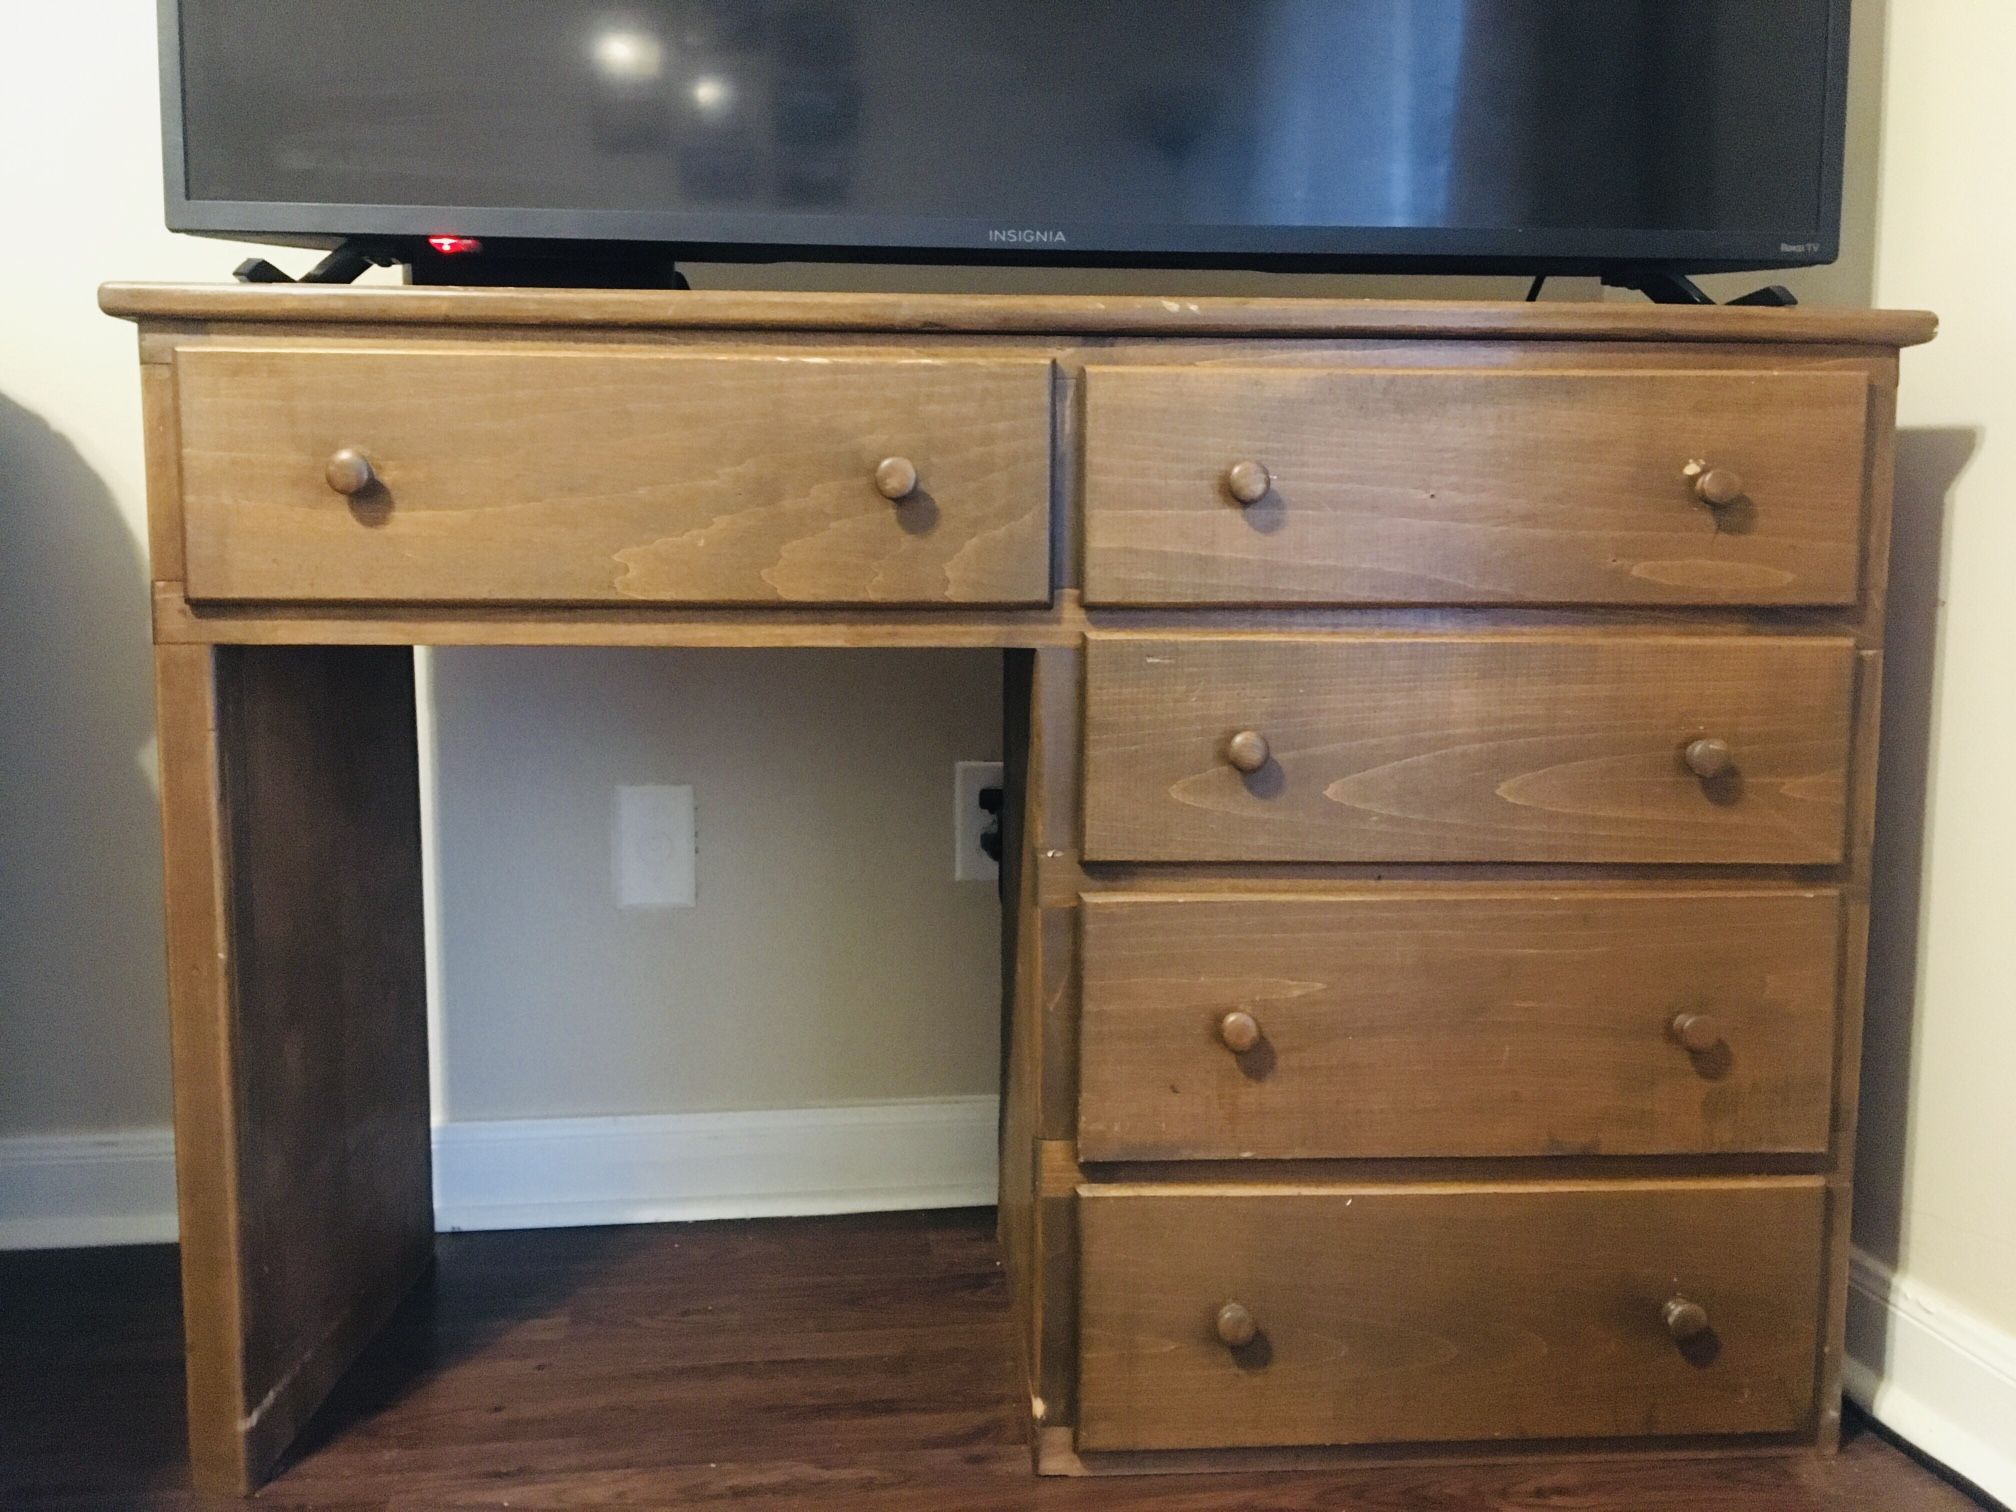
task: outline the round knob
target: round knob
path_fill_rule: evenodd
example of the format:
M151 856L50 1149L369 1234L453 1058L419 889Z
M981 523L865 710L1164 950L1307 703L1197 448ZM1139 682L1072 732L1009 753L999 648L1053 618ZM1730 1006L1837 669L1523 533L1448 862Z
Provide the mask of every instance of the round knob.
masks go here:
M1718 738L1696 739L1685 748L1684 758L1686 766L1698 777L1706 781L1722 777L1734 769L1734 756L1730 744L1725 740Z
M1250 775L1258 772L1267 765L1271 755L1269 744L1265 737L1256 731L1242 730L1232 736L1226 745L1226 758L1237 771Z
M333 490L345 496L353 496L364 492L376 484L377 478L370 460L360 449L345 447L335 452L328 460L325 471L326 482Z
M1232 465L1226 473L1226 485L1233 498L1244 507L1256 504L1266 497L1273 487L1273 477L1265 465L1255 460L1243 460Z
M1687 1012L1676 1015L1669 1027L1673 1038L1690 1053L1704 1054L1713 1050L1725 1040L1718 1020L1708 1014Z
M874 479L877 490L890 501L897 502L907 498L917 490L920 481L917 467L907 458L898 456L885 459L875 469Z
M1218 1035L1224 1045L1235 1054L1245 1054L1257 1046L1262 1036L1260 1027L1255 1017L1249 1012L1237 1010L1225 1014L1218 1022Z
M1677 1296L1664 1303L1663 1318L1670 1334L1677 1342L1684 1343L1694 1340L1709 1331L1710 1323L1706 1309L1694 1302Z
M1729 469L1697 464L1689 470L1693 477L1696 496L1711 508L1724 508L1736 503L1745 496L1745 485L1741 475Z
M1249 1308L1239 1302L1231 1301L1223 1305L1216 1314L1215 1331L1221 1342L1229 1348L1242 1348L1251 1344L1258 1335L1258 1324Z

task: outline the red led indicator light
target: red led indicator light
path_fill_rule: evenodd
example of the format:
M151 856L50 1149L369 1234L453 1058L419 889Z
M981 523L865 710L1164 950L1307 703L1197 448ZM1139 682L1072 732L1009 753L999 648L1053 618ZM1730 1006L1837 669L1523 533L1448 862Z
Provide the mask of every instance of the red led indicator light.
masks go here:
M429 246L438 253L445 255L456 255L481 252L482 242L476 238L452 235L433 235L426 239Z

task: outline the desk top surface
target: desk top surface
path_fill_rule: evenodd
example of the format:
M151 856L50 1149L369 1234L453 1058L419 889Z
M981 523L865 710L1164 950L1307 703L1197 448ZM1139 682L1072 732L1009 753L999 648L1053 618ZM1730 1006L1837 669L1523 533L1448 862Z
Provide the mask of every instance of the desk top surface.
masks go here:
M1637 342L1810 343L1902 348L1930 341L1937 332L1937 318L1928 312L1823 308L1679 307L1623 302L1476 302L1141 296L578 290L110 283L101 290L100 305L107 314L145 322L414 325L996 334L1560 340Z

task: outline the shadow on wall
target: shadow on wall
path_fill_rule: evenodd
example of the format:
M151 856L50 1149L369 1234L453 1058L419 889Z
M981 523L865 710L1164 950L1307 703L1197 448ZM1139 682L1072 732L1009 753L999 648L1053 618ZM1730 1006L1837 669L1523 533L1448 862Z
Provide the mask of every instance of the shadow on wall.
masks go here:
M1871 942L1858 1143L1854 1225L1856 1245L1893 1270L1900 1262L1915 1037L1930 746L1938 696L1935 686L1939 611L1946 574L1948 500L1984 437L1976 428L1902 430L1898 434L1896 493L1885 653L1878 823L1873 864ZM1880 1372L1882 1360L1862 1360Z
M152 705L146 565L105 484L73 446L37 415L0 395L0 1134L122 1124L166 1121L169 1107L157 813L151 778Z

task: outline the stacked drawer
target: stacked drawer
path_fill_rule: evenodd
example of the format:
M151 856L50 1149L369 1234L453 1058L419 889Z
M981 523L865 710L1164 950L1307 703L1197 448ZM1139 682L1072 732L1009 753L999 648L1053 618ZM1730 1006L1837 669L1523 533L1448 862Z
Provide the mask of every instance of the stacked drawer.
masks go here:
M1094 368L1085 373L1085 598L1094 606L1263 611L1094 633L1087 646L1084 730L1078 1152L1092 1179L1079 1191L1078 1449L1105 1451L1811 1432L1815 1421L1844 916L1859 649L1798 610L1855 604L1862 589L1868 377L1819 369L1643 372ZM1420 606L1421 612L1321 619L1265 611Z

